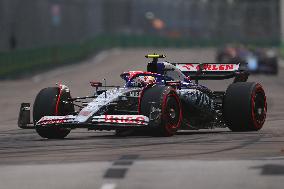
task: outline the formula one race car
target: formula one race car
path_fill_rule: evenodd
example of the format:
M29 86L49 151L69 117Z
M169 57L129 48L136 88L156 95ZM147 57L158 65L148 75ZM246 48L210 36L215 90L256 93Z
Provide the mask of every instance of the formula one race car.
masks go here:
M19 128L34 128L41 137L48 138L63 138L67 136L72 129L81 128L86 128L89 130L114 130L119 133L131 130L145 130L153 136L173 136L178 130L193 129L206 129L218 127L227 127L233 131L256 131L262 128L265 121L267 109L265 91L259 83L247 82L248 73L239 69L239 64L203 63L171 63L164 61L158 61L158 58L164 58L164 55L153 54L145 57L154 59L147 66L147 72L141 71L133 71L121 73L121 77L125 82L124 87L114 86L108 86L99 82L90 82L94 89L94 95L74 98L71 97L70 90L67 86L60 84L56 87L43 88L38 94L33 105L33 123L30 123L30 103L22 103L18 121ZM198 84L198 80L212 80L227 79L234 78L234 82L230 84L226 91L212 91L208 88ZM91 101L86 102L87 98Z
M217 52L216 61L219 62L225 62L240 63L240 65L243 69L247 69L250 73L257 73L274 74L278 74L278 61L277 54L274 50L270 49L249 49L242 46L238 47L228 46L226 47L218 50Z

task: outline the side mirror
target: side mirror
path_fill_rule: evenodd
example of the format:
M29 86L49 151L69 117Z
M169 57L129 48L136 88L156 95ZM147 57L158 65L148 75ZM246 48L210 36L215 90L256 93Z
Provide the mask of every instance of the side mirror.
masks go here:
M91 86L96 88L101 87L102 87L102 83L100 82L90 81Z

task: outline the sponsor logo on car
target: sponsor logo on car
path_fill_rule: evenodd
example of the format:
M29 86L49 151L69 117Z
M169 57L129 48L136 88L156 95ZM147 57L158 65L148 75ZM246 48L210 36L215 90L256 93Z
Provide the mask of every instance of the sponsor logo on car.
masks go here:
M129 94L130 97L139 97L140 91L131 91Z
M203 69L201 70L206 71L234 71L238 70L239 66L239 64L216 64L204 63L203 65L202 63ZM196 64L190 63L192 64L177 64L176 67L182 71L199 71L200 69L201 64Z
M74 118L74 116L67 115L69 116L45 116L40 119L36 124L39 125L43 125L58 124L70 122L70 120L73 120Z
M93 121L97 122L114 123L120 123L131 124L144 125L148 123L149 122L149 118L145 116L141 115L103 115L99 116L95 116L93 117Z

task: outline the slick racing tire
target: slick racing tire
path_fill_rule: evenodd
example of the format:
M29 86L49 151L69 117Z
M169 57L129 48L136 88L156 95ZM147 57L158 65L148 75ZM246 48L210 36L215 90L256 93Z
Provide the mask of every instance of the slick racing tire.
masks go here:
M180 100L176 92L172 87L167 86L163 86L153 85L155 86L142 90L140 97L139 110L140 114L144 115L150 118L150 126L153 128L152 133L155 136L171 136L175 134L181 125L182 119L182 109Z
M71 97L69 92L64 91L63 89L60 93L60 88L58 87L48 87L50 88L45 88L40 91L36 97L33 108L33 120L35 125L43 116L56 116L54 115L62 116L74 112L74 105L72 104L63 104L63 101L67 101L67 99ZM55 127L50 127L36 126L36 131L41 137L51 139L62 139L66 137L70 132L70 130L69 129L61 128L54 126Z
M256 131L261 129L265 121L267 109L267 105L266 98L264 90L260 84L252 82L237 82L239 83L234 83L230 85L226 91L226 94L224 99L223 110L225 121L228 127L232 131Z

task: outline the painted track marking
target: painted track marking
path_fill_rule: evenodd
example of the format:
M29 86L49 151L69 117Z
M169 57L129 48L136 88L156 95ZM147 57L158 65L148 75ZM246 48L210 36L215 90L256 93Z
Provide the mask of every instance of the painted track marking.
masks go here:
M109 168L106 172L104 176L104 178L113 179L120 179L124 178L128 170L127 168Z
M114 183L106 183L102 185L100 189L115 189L117 185Z

